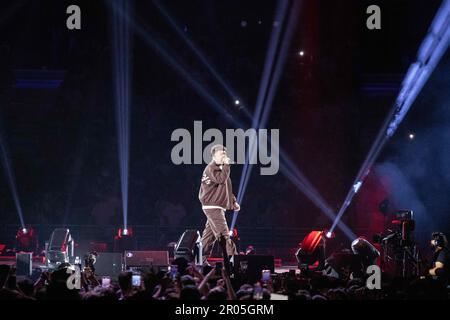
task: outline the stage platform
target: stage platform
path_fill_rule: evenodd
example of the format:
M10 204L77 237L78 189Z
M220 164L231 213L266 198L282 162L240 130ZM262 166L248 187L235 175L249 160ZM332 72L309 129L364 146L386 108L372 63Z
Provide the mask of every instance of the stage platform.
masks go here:
M299 272L298 266L294 265L291 263L282 264L281 259L275 259L275 264L274 271L279 274L288 272L291 270L295 270L298 274ZM40 257L34 257L32 266L33 270L38 269L44 270L48 269L46 265L44 260ZM0 256L0 265L4 265L15 266L16 262L15 256ZM224 260L220 258L212 258L207 260L212 266L217 262L221 262Z

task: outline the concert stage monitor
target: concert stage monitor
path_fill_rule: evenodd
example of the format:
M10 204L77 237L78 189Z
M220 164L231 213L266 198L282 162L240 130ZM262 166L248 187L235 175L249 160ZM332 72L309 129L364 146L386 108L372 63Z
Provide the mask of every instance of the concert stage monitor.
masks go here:
M168 251L125 251L124 260L125 268L129 269L152 270L156 272L163 269L168 269L169 263L169 255Z
M99 252L94 265L95 269L95 276L109 276L112 280L117 280L119 275L123 270L123 257L121 253L111 252Z

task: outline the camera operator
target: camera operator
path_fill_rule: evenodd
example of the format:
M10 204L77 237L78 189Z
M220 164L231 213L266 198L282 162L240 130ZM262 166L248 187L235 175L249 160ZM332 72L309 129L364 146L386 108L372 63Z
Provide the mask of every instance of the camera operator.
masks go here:
M448 285L449 284L450 270L450 253L448 247L448 242L446 237L443 233L439 232L435 232L432 234L431 245L434 250L434 253L432 261L433 263L432 267L429 271L429 275L436 277L440 281Z

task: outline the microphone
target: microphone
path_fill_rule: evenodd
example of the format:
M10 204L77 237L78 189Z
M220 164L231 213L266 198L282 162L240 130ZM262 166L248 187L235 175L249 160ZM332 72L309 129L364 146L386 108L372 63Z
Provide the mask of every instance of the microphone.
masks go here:
M235 162L230 159L231 158L228 158L229 162L228 160L228 164L235 164ZM224 164L225 164L225 163L224 162Z

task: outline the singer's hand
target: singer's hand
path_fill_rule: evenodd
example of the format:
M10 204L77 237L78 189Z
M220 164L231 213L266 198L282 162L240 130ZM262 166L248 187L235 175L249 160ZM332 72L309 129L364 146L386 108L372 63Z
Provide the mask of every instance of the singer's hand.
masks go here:
M223 163L229 165L231 160L230 158L226 157L223 159Z
M240 211L240 207L241 208L239 204L236 202L234 204L234 211Z

